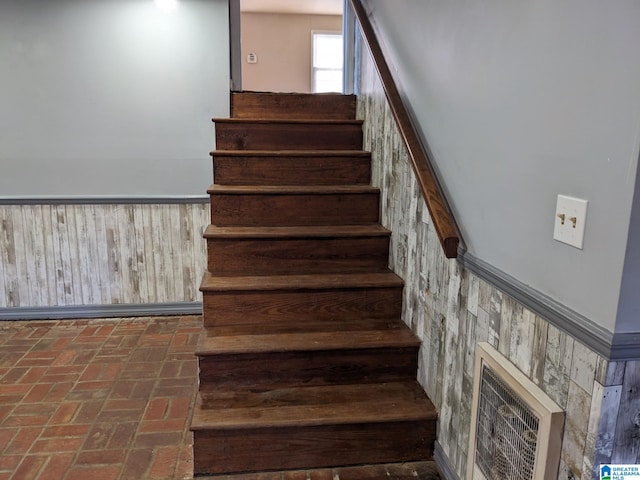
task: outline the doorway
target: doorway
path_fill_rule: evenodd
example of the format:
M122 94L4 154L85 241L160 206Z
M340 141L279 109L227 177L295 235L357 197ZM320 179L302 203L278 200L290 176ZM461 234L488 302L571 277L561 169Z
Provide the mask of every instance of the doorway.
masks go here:
M318 56L317 51L328 45L335 50L335 42L327 41L327 35L338 36L342 39L343 23L343 0L230 0L232 79L232 88L236 90L311 93L315 89L342 91L335 81L336 75L342 76L342 59L337 63L334 52ZM333 78L334 82L328 88L326 82L318 82L319 78ZM314 49L316 60L314 64Z

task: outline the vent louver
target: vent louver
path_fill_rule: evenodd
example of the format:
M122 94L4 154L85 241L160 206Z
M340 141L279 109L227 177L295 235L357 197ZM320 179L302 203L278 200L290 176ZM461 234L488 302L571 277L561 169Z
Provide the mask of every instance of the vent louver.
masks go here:
M564 413L546 394L504 357L487 343L477 344L472 412L472 423L467 476L468 480L532 480L554 478L558 470Z

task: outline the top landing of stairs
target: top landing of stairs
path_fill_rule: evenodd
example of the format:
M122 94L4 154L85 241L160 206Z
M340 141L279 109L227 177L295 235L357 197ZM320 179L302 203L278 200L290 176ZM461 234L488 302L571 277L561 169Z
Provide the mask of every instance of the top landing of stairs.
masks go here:
M241 119L296 120L354 120L356 115L356 95L328 94L283 93L256 92L231 92L231 118Z

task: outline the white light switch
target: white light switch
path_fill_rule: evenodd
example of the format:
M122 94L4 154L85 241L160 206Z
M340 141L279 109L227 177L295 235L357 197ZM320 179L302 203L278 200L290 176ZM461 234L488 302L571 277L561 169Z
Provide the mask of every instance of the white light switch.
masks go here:
M252 64L256 64L258 61L257 54L253 53L249 53L247 56L247 63Z
M557 200L553 239L568 244L582 250L583 245L586 217L588 201L563 195L558 195Z

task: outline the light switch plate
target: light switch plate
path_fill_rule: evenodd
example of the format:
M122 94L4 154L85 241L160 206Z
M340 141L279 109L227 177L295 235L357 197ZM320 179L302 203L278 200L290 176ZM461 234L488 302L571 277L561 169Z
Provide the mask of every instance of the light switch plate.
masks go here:
M580 249L584 248L583 247L585 226L588 201L563 195L558 195L557 200L553 238L558 241L562 242Z

